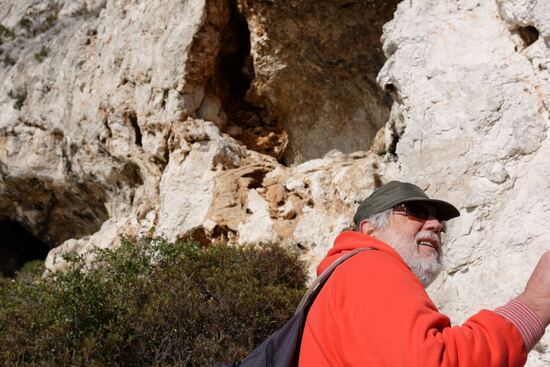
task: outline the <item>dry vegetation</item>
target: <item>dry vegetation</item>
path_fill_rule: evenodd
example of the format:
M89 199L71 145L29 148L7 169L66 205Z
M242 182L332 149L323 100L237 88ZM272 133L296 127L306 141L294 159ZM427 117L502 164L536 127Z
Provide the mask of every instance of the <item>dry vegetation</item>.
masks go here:
M259 246L255 248L237 248L226 246L203 246L189 241L172 244L160 239L135 241L127 239L115 250L101 250L92 264L86 265L79 257L71 260L71 271L42 279L42 263L31 264L20 271L16 279L2 278L0 285L0 365L17 366L206 366L218 361L232 361L243 357L289 318L303 293L306 279L303 265L295 256L276 246Z

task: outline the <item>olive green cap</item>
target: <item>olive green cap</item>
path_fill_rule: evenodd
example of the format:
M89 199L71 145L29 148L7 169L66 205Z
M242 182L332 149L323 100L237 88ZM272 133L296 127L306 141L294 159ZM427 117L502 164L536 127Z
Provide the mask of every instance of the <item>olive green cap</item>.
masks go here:
M461 214L456 207L445 201L430 198L417 186L410 183L396 181L392 181L374 190L372 194L363 201L359 206L354 217L354 223L358 226L363 219L367 218L391 208L399 204L407 202L417 202L431 205L436 211L436 218L441 221L445 221L459 216Z

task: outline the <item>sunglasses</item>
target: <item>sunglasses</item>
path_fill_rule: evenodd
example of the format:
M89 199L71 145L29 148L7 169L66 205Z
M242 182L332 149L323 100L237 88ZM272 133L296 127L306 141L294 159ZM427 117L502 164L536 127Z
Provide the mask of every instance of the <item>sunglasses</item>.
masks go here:
M419 219L426 220L430 217L431 214L429 209L421 204L411 203L402 203L397 205L392 208L395 213L402 214L415 217Z

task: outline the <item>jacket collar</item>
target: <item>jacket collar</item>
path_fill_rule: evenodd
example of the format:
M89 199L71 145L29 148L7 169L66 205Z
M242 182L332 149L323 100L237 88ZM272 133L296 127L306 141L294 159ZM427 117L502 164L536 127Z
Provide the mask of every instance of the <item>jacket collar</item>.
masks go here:
M328 251L326 256L317 267L317 275L321 274L323 270L327 268L330 264L340 257L344 253L358 248L367 247L382 251L394 257L405 264L398 253L389 245L361 232L348 231L344 231L336 237L333 247Z

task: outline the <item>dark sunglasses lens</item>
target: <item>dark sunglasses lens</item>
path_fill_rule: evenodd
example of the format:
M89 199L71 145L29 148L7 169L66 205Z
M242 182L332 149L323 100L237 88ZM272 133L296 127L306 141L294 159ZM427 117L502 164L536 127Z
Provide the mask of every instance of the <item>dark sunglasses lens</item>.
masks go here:
M415 204L407 204L408 210L410 214L411 215L416 217L420 219L428 219L430 215L430 213L428 209L421 205Z

